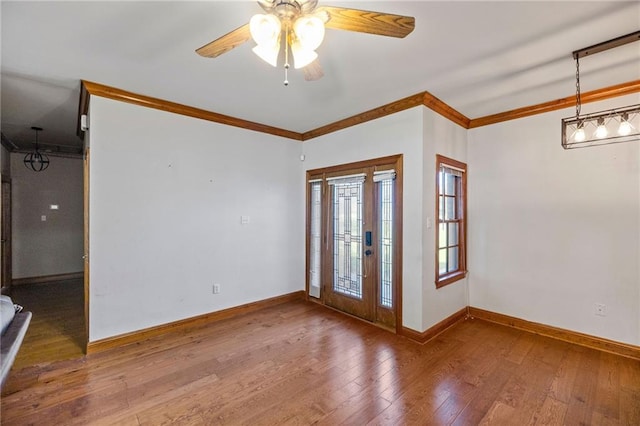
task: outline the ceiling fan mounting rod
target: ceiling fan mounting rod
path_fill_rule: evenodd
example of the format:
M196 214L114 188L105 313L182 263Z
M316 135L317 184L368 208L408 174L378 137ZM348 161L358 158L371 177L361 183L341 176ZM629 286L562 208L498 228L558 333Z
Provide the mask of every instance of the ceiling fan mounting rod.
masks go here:
M292 21L296 18L301 15L302 8L299 2L295 0L278 0L275 4L273 8L275 13L281 20L286 21Z

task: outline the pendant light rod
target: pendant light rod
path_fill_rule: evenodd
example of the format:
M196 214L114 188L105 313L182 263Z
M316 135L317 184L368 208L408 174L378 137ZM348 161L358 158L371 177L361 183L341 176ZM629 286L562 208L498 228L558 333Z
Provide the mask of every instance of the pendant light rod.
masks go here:
M577 60L580 58L598 53L617 47L640 40L640 31L635 31L635 32L625 35L603 42L587 47L572 52L573 58Z

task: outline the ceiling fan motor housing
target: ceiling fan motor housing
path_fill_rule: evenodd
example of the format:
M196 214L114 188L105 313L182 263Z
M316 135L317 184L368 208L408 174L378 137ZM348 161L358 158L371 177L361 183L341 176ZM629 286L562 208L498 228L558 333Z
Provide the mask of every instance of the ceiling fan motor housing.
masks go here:
M293 21L300 16L311 12L317 6L317 0L273 0L270 7L264 7L266 12L272 13L279 17L281 20L288 21Z

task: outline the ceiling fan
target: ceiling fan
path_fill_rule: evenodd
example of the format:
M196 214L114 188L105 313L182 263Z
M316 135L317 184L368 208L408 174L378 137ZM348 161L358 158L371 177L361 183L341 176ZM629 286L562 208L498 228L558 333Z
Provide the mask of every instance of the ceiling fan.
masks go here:
M293 55L294 68L298 69L302 68L307 81L318 80L324 75L315 51L323 41L325 28L351 31L402 38L411 33L416 25L413 17L347 8L325 6L317 7L318 0L258 0L258 3L266 13L254 15L248 23L197 49L196 52L201 56L214 58L229 51L253 38L257 45L253 48L253 52L272 66L277 66L281 45L284 44L285 87L288 85L287 73L289 68L289 51Z

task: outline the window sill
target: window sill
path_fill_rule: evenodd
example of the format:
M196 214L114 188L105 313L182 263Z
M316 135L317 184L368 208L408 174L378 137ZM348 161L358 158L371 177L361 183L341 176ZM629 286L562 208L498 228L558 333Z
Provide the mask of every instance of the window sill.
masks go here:
M437 289L438 289L463 279L466 277L466 271L459 271L443 276L439 277L435 284Z

